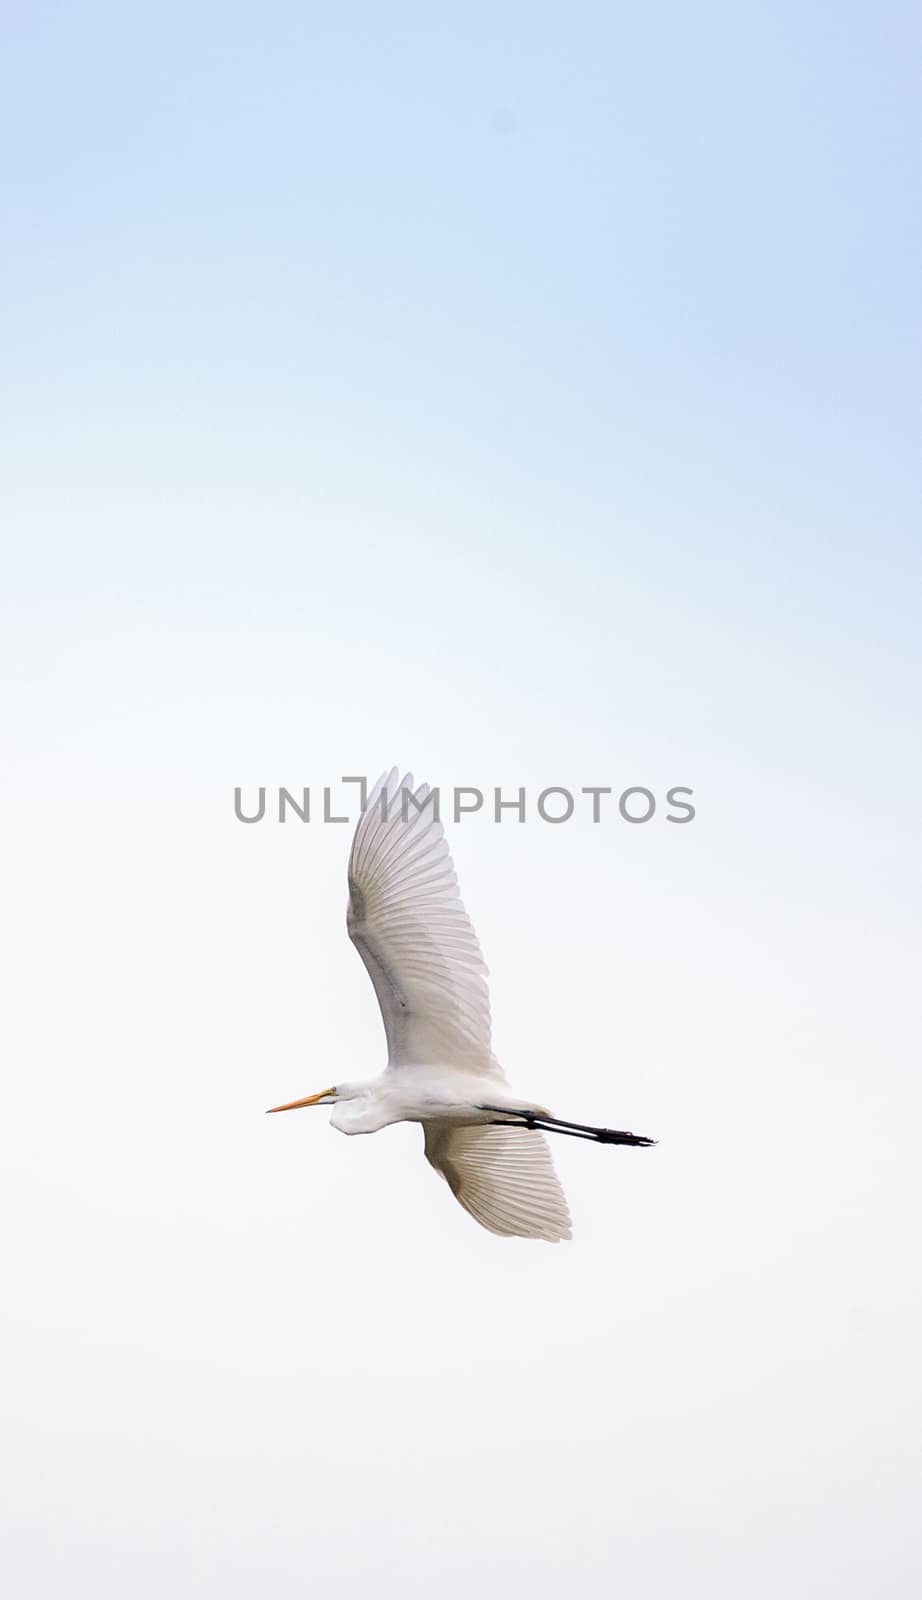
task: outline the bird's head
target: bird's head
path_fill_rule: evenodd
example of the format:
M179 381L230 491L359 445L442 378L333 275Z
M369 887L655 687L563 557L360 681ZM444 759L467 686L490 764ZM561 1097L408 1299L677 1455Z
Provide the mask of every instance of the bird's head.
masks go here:
M339 1102L356 1100L365 1097L368 1093L370 1085L366 1082L351 1082L340 1084L306 1097L271 1108L267 1114L318 1105L331 1105Z

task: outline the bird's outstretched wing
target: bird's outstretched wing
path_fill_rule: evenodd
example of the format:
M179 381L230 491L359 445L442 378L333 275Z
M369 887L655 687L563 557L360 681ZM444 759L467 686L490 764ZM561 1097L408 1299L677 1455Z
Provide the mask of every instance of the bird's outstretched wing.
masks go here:
M355 832L349 864L348 931L371 977L382 1012L391 1067L448 1063L468 1071L499 1073L492 1055L487 970L472 926L463 905L442 824L435 815L428 785L414 789L410 774L400 781L396 767L376 783Z
M555 1172L547 1144L541 1132L495 1125L459 1126L439 1120L424 1122L426 1159L443 1175L459 1202L480 1224L493 1233L555 1241L571 1238L571 1223L566 1199Z

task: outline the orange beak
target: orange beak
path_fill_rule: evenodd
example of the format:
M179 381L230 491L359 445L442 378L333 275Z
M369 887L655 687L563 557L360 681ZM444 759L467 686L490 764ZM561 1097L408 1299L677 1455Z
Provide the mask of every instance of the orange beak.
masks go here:
M330 1097L335 1095L335 1088L328 1088L319 1093L278 1106L269 1109L266 1114L271 1114L305 1107L317 1104Z

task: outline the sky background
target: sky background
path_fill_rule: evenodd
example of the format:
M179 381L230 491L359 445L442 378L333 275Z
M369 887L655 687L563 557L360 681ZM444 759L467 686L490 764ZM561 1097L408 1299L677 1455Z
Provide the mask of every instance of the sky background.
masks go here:
M0 99L4 178L2 426L3 1056L3 1585L17 1597L406 1596L529 1593L539 1600L915 1596L920 1588L919 975L919 18L901 4L652 5L50 5L4 5ZM399 762L440 785L694 788L692 825L568 822L466 820L449 832L463 891L491 968L496 1050L514 1083L561 1114L657 1135L654 1152L556 1146L576 1236L562 1247L496 1239L474 1226L423 1160L418 1128L343 1140L318 1112L266 1121L263 1107L380 1069L384 1048L373 993L344 932L346 826L236 822L233 786L315 787Z

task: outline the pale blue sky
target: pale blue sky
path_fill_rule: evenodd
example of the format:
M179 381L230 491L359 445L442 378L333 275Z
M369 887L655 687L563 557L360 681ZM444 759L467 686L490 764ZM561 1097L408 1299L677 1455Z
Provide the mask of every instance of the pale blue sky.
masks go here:
M666 675L681 662L730 686L740 654L770 657L782 703L803 706L804 675L843 698L871 739L879 716L902 717L901 687L919 662L915 618L919 321L918 24L912 7L549 7L381 8L241 7L46 7L10 8L2 100L9 189L3 413L12 456L6 479L27 596L123 603L163 622L279 626L336 617L345 586L354 623L371 650L412 624L427 638L418 600L447 571L446 599L481 592L492 672L497 629L488 590L502 589L502 655L530 646L529 609L557 615L556 647L575 634L604 672L636 613ZM521 632L507 594L524 598Z
M8 1256L10 1591L29 1600L82 1587L99 1598L365 1596L383 1572L404 1597L503 1593L653 1600L914 1595L918 1390L919 864L919 18L909 5L49 6L6 6L0 84L5 206L0 719L13 773L1 790L10 1073L0 1155ZM699 815L688 829L468 824L451 833L459 875L491 968L498 1052L514 1081L560 1111L661 1136L644 1164L558 1152L577 1227L572 1248L543 1254L480 1234L423 1168L414 1129L345 1142L317 1119L262 1119L262 1107L378 1068L382 1043L370 990L343 932L345 829L236 825L233 785L318 785L398 761L439 783L694 786Z

